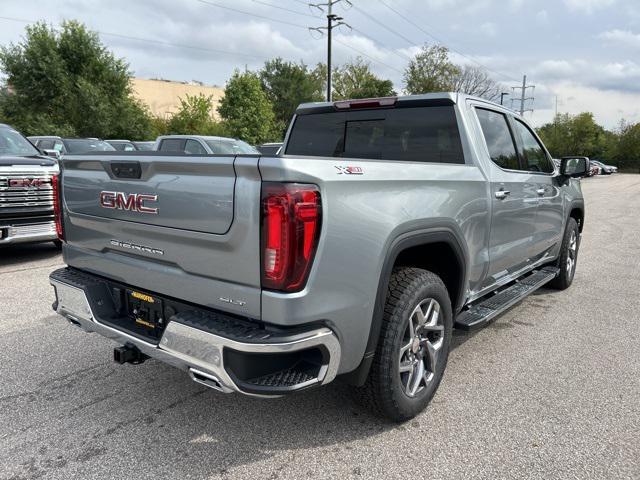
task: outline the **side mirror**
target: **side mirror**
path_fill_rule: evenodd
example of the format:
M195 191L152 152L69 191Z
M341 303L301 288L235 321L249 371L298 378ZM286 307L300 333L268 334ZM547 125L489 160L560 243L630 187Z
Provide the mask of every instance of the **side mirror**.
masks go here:
M590 160L586 157L563 157L561 160L560 171L561 175L568 177L575 178L579 178L587 176L589 172L590 166Z
M60 152L56 151L58 150L49 149L45 149L41 151L45 154L44 155L54 158L58 160L61 158Z

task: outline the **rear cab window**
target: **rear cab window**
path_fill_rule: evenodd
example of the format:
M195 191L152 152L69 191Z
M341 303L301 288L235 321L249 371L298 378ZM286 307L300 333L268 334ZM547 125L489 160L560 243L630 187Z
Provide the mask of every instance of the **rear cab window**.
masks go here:
M159 151L168 152L183 153L184 149L185 139L163 139L159 146Z
M298 114L292 128L286 148L286 154L308 156L373 159L461 164L465 163L454 106L440 106L413 106L360 110L346 112L336 111L316 113Z

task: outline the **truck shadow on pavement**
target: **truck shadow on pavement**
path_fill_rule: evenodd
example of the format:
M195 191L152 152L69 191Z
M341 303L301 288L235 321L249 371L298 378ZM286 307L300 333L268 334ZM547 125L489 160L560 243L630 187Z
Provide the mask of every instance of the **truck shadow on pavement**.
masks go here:
M61 252L51 241L45 243L23 244L0 246L0 268L23 264L28 262L52 260L59 256Z
M535 307L537 312L546 311L553 309L558 301L558 296L562 294L559 290L542 287L498 316L498 317L476 330L469 331L455 330L454 328L450 350L452 351L461 346L481 332L486 329L494 331L497 330L508 330L520 327L532 328L536 327L536 319L530 319L524 315L525 310L522 304L527 303Z
M317 457L327 454L334 458L348 459L356 441L375 436L392 429L411 430L421 427L419 418L400 426L374 417L353 401L350 388L339 383L278 399L258 399L237 394L225 395L195 384L184 372L151 359L141 365L116 365L108 359L114 344L92 334L88 343L83 341L84 353L65 355L65 345L50 345L52 352L63 364L43 366L49 378L29 379L19 386L22 393L0 398L0 408L11 405L0 417L1 422L11 426L1 437L10 448L0 447L0 455L12 459L9 478L34 478L51 475L72 478L78 468L89 469L96 475L128 476L125 465L145 465L145 478L208 478L231 474L243 478L265 478L268 474L255 475L253 464L279 457L281 468L290 468L298 450L318 450ZM296 478L312 476L323 467L319 464L296 465ZM69 325L60 327L60 333L74 343L82 333ZM153 451L153 465L149 465L149 448ZM56 317L46 317L44 321L59 322Z

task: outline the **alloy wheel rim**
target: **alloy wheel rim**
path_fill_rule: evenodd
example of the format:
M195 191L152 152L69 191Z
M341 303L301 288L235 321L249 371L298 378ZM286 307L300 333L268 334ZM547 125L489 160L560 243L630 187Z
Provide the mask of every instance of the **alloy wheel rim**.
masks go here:
M409 397L413 398L423 390L433 381L444 341L444 328L440 305L435 299L428 298L423 300L413 309L403 336L403 341L399 353L398 371L403 391Z
M571 234L568 251L566 266L567 275L570 279L572 277L575 269L577 253L577 236L574 229Z

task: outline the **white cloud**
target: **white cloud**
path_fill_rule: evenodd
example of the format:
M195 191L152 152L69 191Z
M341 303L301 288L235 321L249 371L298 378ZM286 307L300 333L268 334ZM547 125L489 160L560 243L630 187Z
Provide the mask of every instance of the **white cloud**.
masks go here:
M486 22L480 25L480 31L486 35L490 37L492 37L496 36L497 32L497 28L495 23L491 22Z
M554 97L558 95L558 109L559 113L577 114L583 112L593 112L597 122L609 129L616 128L621 118L634 123L640 121L640 94L636 93L604 91L598 88L581 85L571 82L557 82L549 85L547 89L548 102L542 106L536 98L534 114L527 114L535 126L539 126L545 123L552 121L555 110L554 105ZM536 88L536 97L541 93ZM537 104L543 108L535 108Z
M640 93L640 64L631 60L606 62L598 63L581 59L574 59L570 60L544 60L531 67L532 77L544 81L573 81L582 85L607 90Z
M593 13L594 11L608 7L614 4L617 0L564 0L564 2L569 9L575 11L580 11L589 14Z
M640 48L640 35L627 30L614 29L609 31L604 32L598 35L598 38L602 39L609 42L632 47L636 48Z
M546 25L544 24L548 24L549 21L548 14L547 10L544 9L539 11L536 14L536 21L541 24Z

